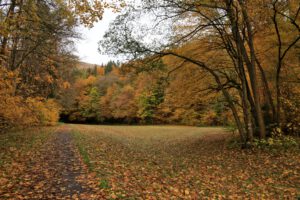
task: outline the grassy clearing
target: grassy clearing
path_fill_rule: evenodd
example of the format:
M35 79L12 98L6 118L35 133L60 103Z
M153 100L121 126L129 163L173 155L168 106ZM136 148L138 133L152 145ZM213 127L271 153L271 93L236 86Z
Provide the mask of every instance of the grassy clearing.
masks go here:
M247 198L262 199L279 199L296 198L299 193L300 179L299 181L300 163L299 149L291 151L269 152L261 150L241 150L237 148L227 148L225 140L232 134L225 131L221 128L204 128L177 126L104 126L70 125L81 137L76 137L79 145L84 147L89 160L93 165L93 172L97 174L99 185L99 189L106 193L107 198L132 199L221 199L243 199Z

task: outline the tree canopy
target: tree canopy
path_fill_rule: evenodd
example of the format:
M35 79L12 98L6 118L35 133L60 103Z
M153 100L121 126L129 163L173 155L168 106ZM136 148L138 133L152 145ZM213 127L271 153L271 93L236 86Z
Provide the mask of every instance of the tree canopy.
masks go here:
M139 58L143 59L150 56L154 58L168 56L183 62L187 62L196 66L214 82L211 88L222 93L233 115L242 140L247 141L253 141L253 134L263 138L271 132L274 126L285 129L289 121L286 117L290 114L284 113L284 106L286 97L282 91L286 89L285 80L292 79L294 83L290 89L294 91L299 83L298 75L294 76L294 71L299 72L298 50L299 46L299 4L295 1L247 1L243 0L205 1L190 1L165 0L161 1L143 1L138 5L134 4L126 9L111 25L110 30L105 34L105 39L100 42L100 50L117 55L127 55L129 59ZM142 18L149 17L151 22L146 21Z

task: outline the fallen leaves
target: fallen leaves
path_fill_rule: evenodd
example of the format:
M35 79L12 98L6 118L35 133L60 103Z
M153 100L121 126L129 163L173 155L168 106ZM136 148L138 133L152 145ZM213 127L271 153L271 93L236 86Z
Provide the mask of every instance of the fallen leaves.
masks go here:
M2 166L6 173L4 178L0 173L0 180L7 183L3 185L0 184L0 199L4 198L13 199L97 199L102 198L102 194L98 191L98 187L94 176L90 175L79 154L76 147L72 143L73 140L70 134L70 130L65 127L61 127L57 130L52 130L44 136L45 133L41 131L39 136L44 138L41 143L33 145L24 153L22 157L15 157L9 165ZM36 138L36 134L32 134L24 143L30 143L33 141L37 142ZM11 151L11 146L6 148ZM29 152L30 157L25 157L27 156ZM6 181L9 176L9 182ZM10 170L14 168L14 172Z
M13 135L7 139L0 135L1 150L0 155L0 199L96 199L192 199L292 199L299 194L300 155L298 150L281 152L253 151L226 148L224 135L210 137L210 130L203 133L201 128L197 129L182 128L177 132L174 126L169 131L167 127L160 128L151 126L132 128L118 126L114 127L96 126L67 125L52 129L48 128L29 133Z
M199 134L189 132L190 128L186 128L186 134L171 127L171 133L166 126L162 128L149 126L141 127L133 127L111 126L96 126L74 125L72 127L80 136L79 144L87 149L89 158L94 164L94 171L98 173L98 179L106 179L112 187L103 190L107 199L123 195L127 198L140 199L248 199L260 199L295 198L297 193L297 186L300 182L296 177L299 172L300 161L299 152L290 151L284 152L251 151L226 148L224 134L213 134L211 138L209 131L202 135L200 128ZM285 185L285 188L274 187L277 185Z

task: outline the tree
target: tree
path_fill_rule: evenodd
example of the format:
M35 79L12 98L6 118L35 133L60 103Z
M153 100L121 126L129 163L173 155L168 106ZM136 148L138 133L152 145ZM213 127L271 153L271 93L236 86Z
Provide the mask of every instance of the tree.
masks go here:
M113 119L113 111L111 106L110 106L116 90L116 86L117 87L114 83L113 85L107 88L106 94L101 97L101 117L102 121L108 121L112 119Z
M115 61L109 61L104 67L105 74L108 74L114 70L112 69L116 67L116 64L113 62Z
M270 106L273 117L281 112L280 100L275 101L270 90L271 80L267 79L265 70L261 64L261 59L257 52L258 45L256 41L256 34L261 30L273 27L273 34L277 35L280 50L280 33L283 28L276 25L279 15L293 31L292 39L287 41L288 45L283 54L279 53L276 74L280 74L283 55L285 55L295 47L299 40L299 31L297 21L299 10L299 5L285 1L247 1L243 0L203 1L161 1L142 1L140 7L129 8L113 22L110 29L106 34L104 40L100 42L100 49L104 49L107 53L126 55L131 59L136 58L144 58L148 56L171 56L176 57L183 61L193 64L198 67L215 81L215 91L221 91L231 110L243 142L253 141L253 134L257 134L261 139L265 138L267 133L264 115L262 108L264 103ZM157 19L152 23L147 21L148 25L139 20L141 15L148 15L148 19ZM199 54L182 50L194 43L194 49L203 53ZM262 94L258 87L262 86L267 101L263 102ZM282 123L279 117L271 122ZM241 119L239 108L241 104L243 116ZM163 38L157 38L161 33L165 33ZM265 9L269 7L275 8L272 11ZM277 87L277 100L280 94ZM146 31L138 30L141 26ZM277 110L273 105L277 102ZM239 96L236 99L233 94ZM144 40L145 36L150 39Z
M100 66L102 67L98 67L97 70L97 75L104 76L105 74L104 67Z
M135 92L133 87L129 85L125 85L123 88L119 89L119 92L114 94L114 96L110 101L110 109L112 110L112 114L115 119L123 119L125 123L129 123L134 122L134 121L137 117L137 105L135 99Z
M82 110L83 117L87 118L87 121L95 121L95 122L99 121L100 117L100 95L98 91L97 87L92 87L89 92L87 96L86 102L84 102L83 112Z
M51 4L46 1L22 1L12 0L10 1L0 1L0 66L1 70L0 75L5 77L6 72L9 74L14 74L14 79L11 79L10 84L11 91L7 97L1 96L1 101L8 102L7 100L11 99L11 108L7 107L4 111L7 109L15 110L14 117L0 114L4 118L15 127L20 126L26 126L42 124L47 124L49 120L53 119L57 120L59 109L54 106L55 104L53 99L58 90L58 86L62 83L60 68L62 64L73 62L74 58L67 49L71 37L76 36L72 29L75 25L72 21L73 17L66 15L67 9L62 5L57 3ZM14 107L21 107L17 111ZM18 124L13 121L19 121ZM6 89L0 88L1 91ZM16 115L20 116L16 119Z
M56 0L51 1L45 0L0 0L0 86L0 100L1 104L0 121L0 129L2 129L2 120L5 125L17 126L16 121L20 121L19 125L26 126L49 123L58 119L59 108L56 104L57 99L64 107L63 112L70 112L73 118L78 119L85 118L95 118L99 115L97 97L100 101L98 86L93 88L87 83L81 82L83 86L78 86L83 91L76 91L77 84L73 87L72 83L76 83L79 75L86 76L86 82L90 82L89 73L78 70L72 70L76 64L78 59L72 52L74 39L79 37L75 30L76 26L81 25L92 27L94 22L101 20L103 14L104 8L109 7L116 10L123 6L122 1L108 1L70 0L66 1ZM97 68L94 68L92 74L97 76ZM89 107L83 110L86 101ZM84 111L84 117L80 111ZM66 98L66 94L71 95ZM8 110L14 111L16 112L8 112Z
M159 83L156 83L149 91L149 89L144 91L140 96L139 99L139 109L138 114L141 119L146 123L153 123L153 121L155 117L155 112L160 104L164 101L164 88L162 87L163 85Z

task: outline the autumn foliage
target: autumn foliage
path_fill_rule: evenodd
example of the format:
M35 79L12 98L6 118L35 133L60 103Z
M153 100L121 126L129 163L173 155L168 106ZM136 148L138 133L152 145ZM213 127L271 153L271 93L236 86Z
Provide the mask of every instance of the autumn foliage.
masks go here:
M53 125L58 121L59 117L60 106L52 99L44 99L40 97L30 97L26 98L20 95L15 95L16 90L13 86L17 85L18 80L18 76L14 73L6 70L0 70L0 83L1 87L0 100L0 125L1 131L13 127L26 127L40 125Z
M197 72L193 66L189 65L185 65L186 68L175 72L168 76L168 71L174 68L169 59L164 59L150 65L157 69L150 71L144 71L143 69L149 67L142 63L131 63L118 66L114 63L111 70L107 70L110 64L103 66L95 66L95 69L76 69L77 72L70 87L64 89L60 98L60 102L63 108L62 113L62 119L69 122L92 123L107 123L172 124L199 125L228 125L232 124L232 120L224 101L220 95L206 91L207 95L204 97L201 91L205 85L206 79L198 79L197 77L201 76L201 72ZM186 79L187 75L194 79ZM193 94L198 94L191 98L189 97ZM106 70L105 74L101 73Z
M0 199L249 199L299 199L299 183L300 85L299 45L300 37L300 3L296 0L144 0L137 1L111 0L0 0ZM121 58L121 62L111 61L100 66L81 62L74 54L74 41L80 37L76 28L80 25L91 27L102 18L105 8L110 8L119 13L99 43L99 51ZM58 121L70 123L57 125Z
M67 87L68 83L67 79L70 68L76 65L76 58L71 51L72 41L77 35L74 29L80 23L87 26L92 26L93 22L99 20L102 16L105 5L98 1L91 2L85 1L56 1L52 2L44 1L24 1L12 0L10 1L0 1L0 131L2 132L8 129L34 126L41 125L53 125L59 120L60 106L57 102L56 98L61 88Z
M223 98L225 104L216 106L217 111L220 108L229 109L234 119L235 126L240 134L240 138L245 144L252 143L254 138L259 138L263 140L271 136L276 128L287 134L299 135L299 123L289 118L298 111L292 105L297 105L299 82L299 23L300 9L298 1L264 1L226 0L218 1L212 0L206 1L155 0L151 1L145 1L140 5L131 4L111 25L100 44L100 49L104 52L138 61L143 60L147 62L153 58L163 59L167 58L171 61L164 63L171 67L168 72L172 72L182 78L171 92L180 96L173 99L185 98L189 101L197 99L197 95L208 98L207 92L211 91L215 94L223 96L219 98L212 97L214 103ZM193 121L197 115L201 114L207 121L217 121L214 117L227 118L220 117L220 113L224 114L224 110L218 113L209 112L203 116L204 109L198 104L179 104L176 114L180 115L186 123ZM184 87L188 80L196 84L189 84L188 90ZM141 20L141 16L148 17L148 22ZM188 65L194 68L191 73L187 73L192 68L182 67ZM164 110L170 109L169 104ZM204 81L199 84L198 79ZM162 42L158 39L163 36ZM166 96L164 103L168 101ZM189 109L193 107L197 110Z
M98 1L56 1L52 4L47 1L20 1L12 0L0 5L1 36L0 55L0 94L1 108L0 113L1 127L10 127L53 124L60 118L66 122L89 123L166 124L176 124L210 126L231 126L240 133L241 140L245 143L252 143L255 138L265 139L275 134L277 129L288 135L299 135L300 120L298 115L299 107L299 5L294 1L244 1L240 0L208 1L146 1L139 7L132 9L137 5L125 6L121 1L113 7L106 3ZM75 27L81 24L90 27L101 18L105 7L110 7L116 10L123 9L118 18L112 23L103 40L99 42L99 50L116 55L127 56L128 60L122 64L111 61L103 66L95 66L91 68L77 68L79 62L71 50L73 39L78 37ZM139 17L150 11L161 13L159 23L147 33L143 31L146 24L139 24ZM163 30L165 25L167 35L148 44L142 39L151 33L154 37L158 30Z

